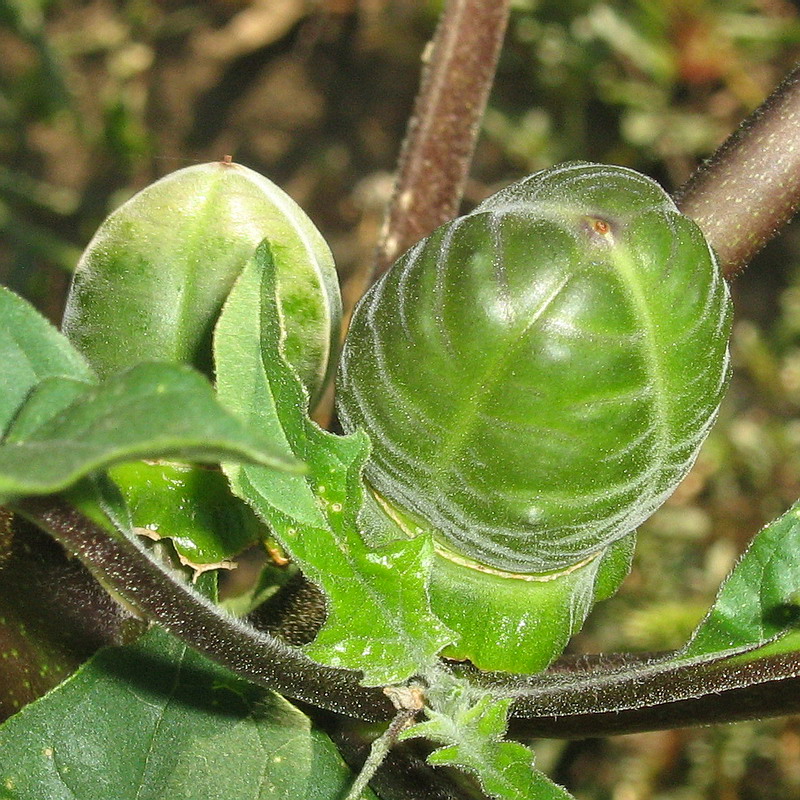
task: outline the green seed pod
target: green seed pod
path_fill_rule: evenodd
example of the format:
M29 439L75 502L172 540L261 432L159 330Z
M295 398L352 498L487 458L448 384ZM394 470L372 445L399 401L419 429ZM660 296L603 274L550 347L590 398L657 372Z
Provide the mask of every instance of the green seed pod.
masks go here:
M670 197L653 181L626 168L574 163L541 172L499 192L466 216L445 225L407 252L364 297L354 316L342 357L337 390L339 416L346 431L364 427L374 446L365 477L385 511L408 531L431 530L440 555L452 563L500 575L557 577L578 572L634 531L671 493L689 469L716 415L729 376L728 341L731 313L729 297L714 256L696 225L678 212ZM611 593L595 583L594 593Z
M241 269L263 239L270 240L276 263L279 303L286 331L285 350L313 399L319 395L334 362L341 312L337 276L329 248L309 218L289 196L261 175L240 165L221 162L183 168L146 187L108 217L89 244L78 265L65 310L63 330L103 377L144 360L164 360L191 363L211 375L211 335L220 310Z

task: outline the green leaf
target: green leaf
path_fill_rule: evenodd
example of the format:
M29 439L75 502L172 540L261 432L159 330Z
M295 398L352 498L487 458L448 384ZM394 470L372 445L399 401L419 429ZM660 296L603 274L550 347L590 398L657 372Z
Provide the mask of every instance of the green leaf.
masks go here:
M575 569L539 576L506 575L470 568L468 562L452 560L437 552L433 567L430 590L432 608L444 623L462 635L457 643L443 652L442 656L462 661L467 659L479 669L533 674L545 668L563 651L572 635L577 632L597 599L613 592L629 570L635 539L629 537L611 545L604 554Z
M240 553L245 547L258 541L264 531L263 525L246 504L232 494L225 476L217 470L201 466L162 461L152 462L137 461L122 463L111 468L110 475L119 487L128 505L134 526L156 539L169 538L182 561L195 567L220 564Z
M729 651L741 651L759 647L798 626L800 622L800 519L800 503L796 503L786 514L765 527L756 535L730 575L723 584L712 608L681 653L681 657L690 658Z
M96 382L86 382L62 376L54 376L45 378L33 388L11 423L7 431L6 442L20 442L35 436L37 431L46 423L52 420L95 386Z
M298 461L279 452L264 438L251 430L217 403L210 385L201 375L185 366L153 363L140 365L87 390L74 400L74 382L57 380L42 388L48 393L47 401L40 405L47 410L37 428L25 421L24 439L16 440L11 430L8 438L0 447L0 502L19 496L45 494L61 491L91 472L121 461L160 456L206 462L241 459L267 465L274 469L299 470ZM48 412L62 405L63 392L73 401L57 415L49 417Z
M103 800L113 797L146 800L267 800L334 800L344 794L351 775L328 737L312 728L308 718L281 697L246 682L211 663L157 628L135 646L102 650L74 676L44 698L26 707L0 729L0 796L9 800Z
M434 691L430 699L432 707L424 709L427 719L401 734L400 739L425 737L441 747L428 757L428 762L435 766L453 766L474 774L485 792L498 800L570 800L572 795L533 768L534 753L520 743L504 741L511 699L500 700L488 693L477 694L473 688L451 687L442 694Z
M64 377L86 382L95 381L92 369L64 337L26 301L0 286L0 363L4 372L0 384L0 435L4 434L29 392L44 379L52 377Z
M424 537L373 551L367 548L358 532L355 520L362 502L361 472L370 450L366 436L339 437L321 430L306 416L307 398L295 374L282 357L282 334L276 303L270 249L264 243L241 275L229 297L215 332L215 354L219 397L224 404L264 432L288 458L292 453L308 465L308 476L279 475L254 466L235 464L225 466L235 492L249 503L264 518L308 578L322 587L328 598L328 617L325 626L307 651L312 658L332 666L363 670L365 684L374 685L397 683L422 670L453 637L430 611L425 588L432 555L432 544ZM249 322L260 318L260 331Z

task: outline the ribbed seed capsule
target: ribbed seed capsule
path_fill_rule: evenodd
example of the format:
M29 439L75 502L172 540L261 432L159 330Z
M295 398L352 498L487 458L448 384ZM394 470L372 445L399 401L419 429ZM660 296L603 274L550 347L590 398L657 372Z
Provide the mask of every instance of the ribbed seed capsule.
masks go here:
M714 419L728 379L729 296L714 257L697 226L679 213L669 196L653 181L626 168L574 163L538 173L492 196L468 215L443 226L404 255L364 297L353 318L338 376L338 414L346 431L364 427L374 447L365 478L384 502L432 531L442 550L511 573L539 574L576 565L631 532L662 503L688 471Z

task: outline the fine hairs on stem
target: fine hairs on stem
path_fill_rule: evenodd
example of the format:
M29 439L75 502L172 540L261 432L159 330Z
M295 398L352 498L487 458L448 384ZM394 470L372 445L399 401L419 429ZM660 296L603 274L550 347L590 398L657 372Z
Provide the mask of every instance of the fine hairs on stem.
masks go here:
M487 100L492 86L509 14L510 0L448 0L434 36L425 51L422 80L399 159L394 194L387 209L384 226L376 254L375 278L379 277L401 253L442 224L457 216Z
M742 122L738 129L692 177L675 196L679 209L697 223L718 255L724 274L729 277L742 269L762 246L779 231L800 205L800 75L799 64L784 79L764 103Z
M414 709L401 709L384 732L372 742L367 759L352 786L345 800L360 800L365 789L395 744L400 733L412 723L418 711Z

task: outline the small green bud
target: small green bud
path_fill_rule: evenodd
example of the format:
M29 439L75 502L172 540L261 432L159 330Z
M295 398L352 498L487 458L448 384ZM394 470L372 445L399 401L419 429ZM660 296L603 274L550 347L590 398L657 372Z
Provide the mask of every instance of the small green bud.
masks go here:
M268 239L276 262L280 314L284 325L286 354L313 399L318 397L334 363L342 308L332 253L310 219L288 195L261 175L245 167L224 161L185 168L170 174L135 195L106 219L88 246L77 267L65 310L63 330L103 377L145 360L164 360L191 364L212 375L211 337L219 312L236 278L261 241Z

